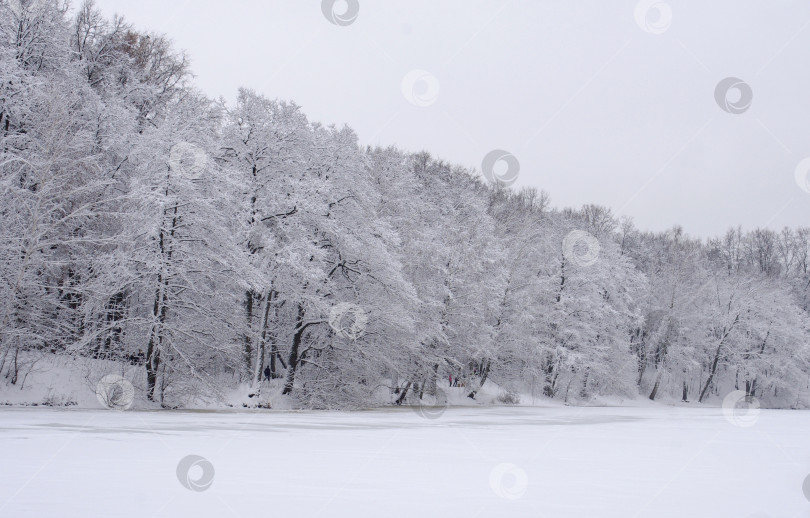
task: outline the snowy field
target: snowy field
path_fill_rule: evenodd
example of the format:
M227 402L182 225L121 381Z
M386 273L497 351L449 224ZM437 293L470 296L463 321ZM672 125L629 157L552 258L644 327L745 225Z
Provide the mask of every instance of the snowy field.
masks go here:
M720 409L653 408L500 408L451 408L438 415L418 413L412 409L345 413L327 412L217 412L117 411L16 408L0 410L0 516L17 517L336 517L622 517L810 517L810 505L801 487L810 470L810 412L762 410L753 426L739 427L724 417Z

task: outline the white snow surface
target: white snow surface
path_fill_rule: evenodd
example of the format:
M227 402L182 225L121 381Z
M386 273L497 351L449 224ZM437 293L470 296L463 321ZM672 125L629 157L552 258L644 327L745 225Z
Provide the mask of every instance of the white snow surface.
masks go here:
M337 517L656 517L810 517L810 505L801 487L810 470L810 411L762 410L753 426L740 427L725 418L721 409L658 407L524 407L450 408L429 418L410 408L361 412L197 411L122 411L67 408L0 408L0 516L17 517ZM189 490L178 481L178 462L189 454L206 458L213 468L213 483L202 491ZM203 468L191 468L190 481L200 479Z

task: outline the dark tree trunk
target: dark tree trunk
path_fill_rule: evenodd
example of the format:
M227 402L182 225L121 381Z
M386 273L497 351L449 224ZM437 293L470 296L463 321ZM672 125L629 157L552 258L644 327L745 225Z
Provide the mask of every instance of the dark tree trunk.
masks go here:
M160 364L160 357L158 343L158 337L161 332L160 328L159 318L161 312L161 298L162 300L161 287L156 291L153 309L153 317L155 321L150 336L147 348L145 365L147 376L147 399L151 401L155 401L155 393L158 371ZM158 274L158 282L162 287L162 274Z
M18 362L19 346L17 346L14 353L12 366L10 368L11 378L10 383L15 386L18 379L18 370L19 372Z
M478 392L484 385L487 379L490 370L491 362L489 359L484 359L483 362L482 367L480 384L467 395L468 398L474 399Z
M556 383L557 375L552 358L547 358L544 370L544 378L543 395L546 397L553 398L556 394Z
M147 374L147 399L151 401L155 401L155 390L156 386L158 369L160 365L159 353L154 345L154 339L152 338L149 343L147 351L147 358L145 363Z
M720 355L722 348L722 342L718 346L716 350L708 377L700 393L698 401L702 403L703 402L708 391L711 387L713 380L717 367L719 361Z
M294 333L288 361L287 375L284 388L281 394L290 394L293 390L296 371L298 366L299 358L299 349L303 330L300 326Z
M262 382L263 378L267 333L269 322L269 315L270 307L273 301L273 296L274 292L271 290L266 297L262 323L262 329L256 360L256 382Z
M638 372L636 383L640 389L642 382L647 363L646 356L645 334L641 328L635 328L631 334L631 339L632 347L635 352Z
M284 360L279 350L275 341L275 337L273 337L273 341L271 343L270 364L271 372L271 377L274 379L282 376L278 372L276 365L276 361L280 362L283 369L287 369L287 365Z
M154 402L159 370L161 366L161 359L160 355L163 341L163 329L167 319L168 311L168 302L169 280L168 270L171 265L173 251L171 245L167 240L173 238L178 224L178 207L174 205L170 229L167 235L163 228L159 233L159 249L163 258L165 271L158 272L158 286L153 307L153 317L154 321L148 345L145 365L147 373L147 399ZM163 386L160 387L159 401L163 400ZM168 185L165 193L168 197Z
M303 306L299 303L298 308L298 321L296 329L293 336L287 367L287 376L282 394L290 394L293 390L296 372L299 365L303 356L299 354L300 346L303 336L309 326L321 323L321 321L313 321L304 323L304 318L305 314Z
M660 386L661 376L661 372L659 371L656 376L655 382L652 390L649 396L650 401L651 400L655 400L658 391Z
M700 393L698 401L702 403L703 402L708 391L712 385L713 379L716 373L723 346L726 339L738 321L740 316L737 316L729 328L724 330L717 347L712 363L709 375Z
M253 351L252 348L252 337L251 337L253 322L253 312L255 293L253 290L246 290L244 303L246 323L246 331L243 336L243 363L244 361L242 378L246 380L251 370L251 364Z
M746 388L745 393L746 391L746 397L751 397L755 396L756 389L757 387L757 380L755 377L754 380L746 380L745 384Z
M277 337L275 333L267 329L267 337L265 344L269 339L270 345L270 364L271 378L274 379L281 377L276 365L277 360L281 364L282 368L286 369L287 365L284 361L279 350L278 351ZM273 291L274 305L278 295L277 292ZM274 306L273 311L274 316L277 316L277 306Z
M395 400L395 404L399 406L403 403L411 386L411 382L407 382L405 386L400 393L399 397Z
M153 309L156 322L155 323L150 338L147 349L146 359L147 381L147 398L151 401L156 401L155 394L159 370L161 366L160 352L163 338L162 334L167 315L167 301L166 290L168 290L168 278L163 283L163 289L157 292ZM162 399L162 390L158 399Z
M94 357L99 358L104 357L108 358L115 355L119 345L123 331L120 322L123 321L125 314L125 293L120 291L111 296L105 307L105 321L106 335L103 341L97 343L94 353Z

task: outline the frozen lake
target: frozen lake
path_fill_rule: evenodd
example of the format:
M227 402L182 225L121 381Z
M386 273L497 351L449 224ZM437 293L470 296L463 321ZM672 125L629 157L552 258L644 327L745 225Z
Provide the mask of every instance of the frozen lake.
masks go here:
M810 505L801 487L810 470L810 412L763 410L755 422L733 423L718 409L654 408L509 408L451 408L437 415L421 415L411 409L359 412L158 412L20 408L0 409L0 516L19 517L313 517L505 517L509 516L556 517L810 517Z

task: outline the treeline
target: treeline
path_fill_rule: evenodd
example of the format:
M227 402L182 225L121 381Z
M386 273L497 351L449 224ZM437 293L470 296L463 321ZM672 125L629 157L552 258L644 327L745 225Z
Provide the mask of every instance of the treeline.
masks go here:
M121 18L107 19L88 1L73 15L56 0L0 1L0 373L7 384L16 384L38 354L110 359L139 366L146 399L172 406L243 383L258 385L267 373L282 392L308 408L343 408L432 396L452 375L473 398L488 378L505 390L578 403L603 395L706 402L737 388L773 407L807 405L810 350L810 228L743 232L738 229L706 242L689 238L677 227L662 233L642 232L598 206L559 210L552 207L546 194L530 188L517 192L483 182L475 173L420 153L360 147L352 130L310 123L297 106L241 89L234 107L206 98L190 84L189 62L164 36L137 31Z

